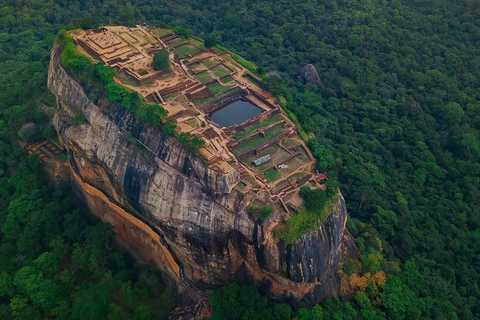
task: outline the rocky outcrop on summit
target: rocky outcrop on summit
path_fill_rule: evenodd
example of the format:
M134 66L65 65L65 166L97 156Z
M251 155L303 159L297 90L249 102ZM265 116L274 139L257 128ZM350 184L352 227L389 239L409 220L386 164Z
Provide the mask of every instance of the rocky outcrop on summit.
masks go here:
M321 80L317 71L315 67L311 64L308 64L304 66L301 71L300 76L308 82L315 83L321 83Z
M281 219L278 211L263 222L254 220L245 209L256 195L248 193L243 195L233 188L240 181L239 173L234 171L227 174L205 167L201 159L186 150L176 139L149 125L138 121L123 107L111 103L95 88L71 76L60 64L61 45L56 41L52 50L48 81L48 87L56 97L59 108L54 117L54 123L62 143L68 151L72 180L81 198L95 215L112 224L120 243L139 259L154 264L172 279L179 282L183 277L201 288L211 288L239 279L268 286L274 296L316 302L327 296L336 296L339 292L338 264L352 253L353 242L346 229L347 212L343 196L338 192L338 202L325 223L318 229L287 245L272 234ZM81 117L85 121L72 121Z

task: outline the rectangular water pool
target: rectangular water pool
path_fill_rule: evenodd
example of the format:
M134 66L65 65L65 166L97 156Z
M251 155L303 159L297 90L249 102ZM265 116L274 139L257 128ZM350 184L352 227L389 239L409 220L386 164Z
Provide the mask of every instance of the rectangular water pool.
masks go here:
M211 114L210 117L214 122L218 124L222 127L226 127L234 125L239 124L261 113L263 110L255 105L247 101L243 100L237 100L216 111Z

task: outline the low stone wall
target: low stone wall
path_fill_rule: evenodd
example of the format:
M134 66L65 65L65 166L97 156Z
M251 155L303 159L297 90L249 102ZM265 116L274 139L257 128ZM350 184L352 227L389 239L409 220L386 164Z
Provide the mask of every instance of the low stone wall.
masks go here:
M273 109L277 109L278 110L277 106L276 106L270 102L264 97L257 92L252 90L250 90L251 95L252 95L258 99L263 103L269 107Z
M214 112L218 109L222 107L229 102L243 98L245 95L245 91L240 91L242 92L236 92L221 98L222 99L212 101L212 102L200 106L204 111L205 113L210 114Z
M240 124L232 126L226 129L225 132L229 135L231 135L233 131L237 131L241 130L260 121L264 121L269 117L274 115L280 112L280 110L278 109L272 109L272 110L260 113L260 114Z

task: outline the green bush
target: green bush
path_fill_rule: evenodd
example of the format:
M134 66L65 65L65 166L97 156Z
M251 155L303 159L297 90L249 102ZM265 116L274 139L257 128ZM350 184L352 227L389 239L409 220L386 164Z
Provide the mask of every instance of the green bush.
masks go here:
M155 52L152 65L155 70L167 70L170 68L169 55L167 51L165 50L161 50L156 52Z
M310 212L320 216L320 215L325 214L325 205L328 199L328 195L327 192L321 189L316 189L312 190L309 186L305 186L300 189L299 195L304 199L304 204L306 209Z
M57 133L54 127L52 126L47 126L42 132L43 136L47 139L53 139L57 138Z
M211 36L209 36L205 38L204 46L208 49L213 47L217 45L217 41L215 37Z
M109 82L105 87L105 94L108 100L112 102L121 102L128 96L129 92L126 88L114 82Z
M309 187L306 186L301 188L299 194L304 200L304 204L295 215L288 219L285 224L274 232L275 235L284 239L287 244L292 243L303 235L317 229L326 221L328 212L327 208L335 201L335 196L336 192L324 191L321 189L315 189L313 190Z
M275 210L275 206L273 204L269 204L269 205L262 206L258 206L252 205L247 208L247 211L253 216L258 219L265 219L269 217L274 211Z
M138 112L139 119L143 121L148 122L153 125L158 127L162 125L164 120L167 116L169 112L160 106L155 104L144 104L140 110Z
M205 146L205 142L199 135L195 134L191 134L187 132L183 132L178 135L179 142L180 141L189 151L194 152L196 152L201 148Z
M351 275L352 273L356 273L361 271L362 270L362 266L359 260L355 259L348 259L342 264L341 268L347 275Z

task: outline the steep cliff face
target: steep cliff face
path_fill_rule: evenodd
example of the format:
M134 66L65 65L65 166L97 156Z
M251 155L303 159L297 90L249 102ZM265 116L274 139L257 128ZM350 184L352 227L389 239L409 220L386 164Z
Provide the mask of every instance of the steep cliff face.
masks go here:
M155 265L177 280L183 276L204 289L230 282L240 277L251 282L267 284L274 296L287 296L315 302L327 296L335 296L339 293L338 264L355 250L345 227L347 216L344 198L338 193L338 202L324 225L288 246L273 236L272 230L281 218L278 211L262 223L253 221L246 209L254 194L243 195L232 188L241 180L237 171L226 174L205 167L202 160L185 150L178 141L149 125L138 121L123 107L109 103L94 87L73 78L60 65L61 46L56 42L52 51L47 87L56 95L59 108L54 117L54 123L62 142L68 150L72 177L83 199L95 215L112 224L120 242L134 255Z

